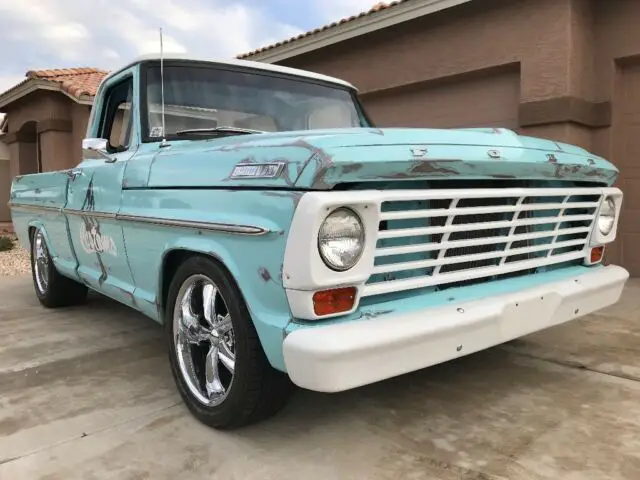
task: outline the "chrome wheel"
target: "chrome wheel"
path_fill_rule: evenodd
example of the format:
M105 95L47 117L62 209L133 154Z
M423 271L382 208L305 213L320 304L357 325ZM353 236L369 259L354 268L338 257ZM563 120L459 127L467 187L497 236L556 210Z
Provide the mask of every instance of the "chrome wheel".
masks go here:
M38 289L43 295L47 291L49 279L49 255L44 236L41 230L38 230L35 236L33 249L34 251L34 262L35 276Z
M185 280L178 293L173 314L173 336L179 371L189 390L200 403L209 407L218 405L224 401L233 383L235 366L235 336L230 314L225 301L215 283L205 275L193 275Z

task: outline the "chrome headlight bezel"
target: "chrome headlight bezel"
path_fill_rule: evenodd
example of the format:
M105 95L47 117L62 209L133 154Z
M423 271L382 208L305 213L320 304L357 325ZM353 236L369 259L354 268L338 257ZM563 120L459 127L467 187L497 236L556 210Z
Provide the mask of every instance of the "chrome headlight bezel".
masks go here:
M599 233L604 236L608 236L613 230L616 224L616 206L614 198L611 196L607 196L603 200L596 219L596 222Z
M317 241L317 246L319 255L325 265L330 269L336 272L345 272L357 265L361 258L365 249L365 226L360 216L353 209L343 206L334 209L324 218L318 230ZM342 238L356 240L355 250L348 260L342 263L336 261L341 255L330 255L330 248L336 249L336 246L327 245L328 238L326 230L329 226L328 222L337 220L340 215L351 217L353 221L351 227L354 227L354 235L349 236L344 234ZM343 225L342 227L346 230L350 226ZM339 240L340 236L333 241Z

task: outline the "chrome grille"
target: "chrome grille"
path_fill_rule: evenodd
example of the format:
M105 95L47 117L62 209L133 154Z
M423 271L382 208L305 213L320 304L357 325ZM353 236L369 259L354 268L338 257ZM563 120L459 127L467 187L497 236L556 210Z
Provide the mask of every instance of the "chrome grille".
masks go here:
M512 189L479 189L384 192L380 210L380 224L373 272L364 288L363 295L367 296L424 287L462 285L506 275L521 275L533 272L542 267L579 260L584 257L591 229L602 195L601 189L591 188L533 189L516 188Z

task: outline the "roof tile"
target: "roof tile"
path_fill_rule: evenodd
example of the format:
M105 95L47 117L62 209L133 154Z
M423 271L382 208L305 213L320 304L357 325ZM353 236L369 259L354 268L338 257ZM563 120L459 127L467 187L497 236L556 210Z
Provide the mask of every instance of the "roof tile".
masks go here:
M38 79L58 83L63 91L77 98L85 95L90 96L95 96L100 83L108 73L108 71L94 68L83 67L78 68L35 70L28 71L25 76L29 79Z
M384 2L379 2L375 4L368 10L352 16L344 18L309 31L279 42L259 48L250 52L244 53L237 56L240 59L249 57L281 46L313 35L330 29L349 22L354 21L363 17L369 16L407 2L412 0L396 0L388 3Z

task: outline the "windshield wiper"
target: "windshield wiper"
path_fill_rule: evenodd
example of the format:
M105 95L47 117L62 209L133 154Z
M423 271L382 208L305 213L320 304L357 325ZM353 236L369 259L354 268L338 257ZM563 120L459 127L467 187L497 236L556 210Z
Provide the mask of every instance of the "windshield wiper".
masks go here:
M188 129L180 130L175 132L176 135L201 134L214 134L218 133L227 134L256 134L265 133L265 131L229 126L219 126L217 127L208 128L192 129Z

